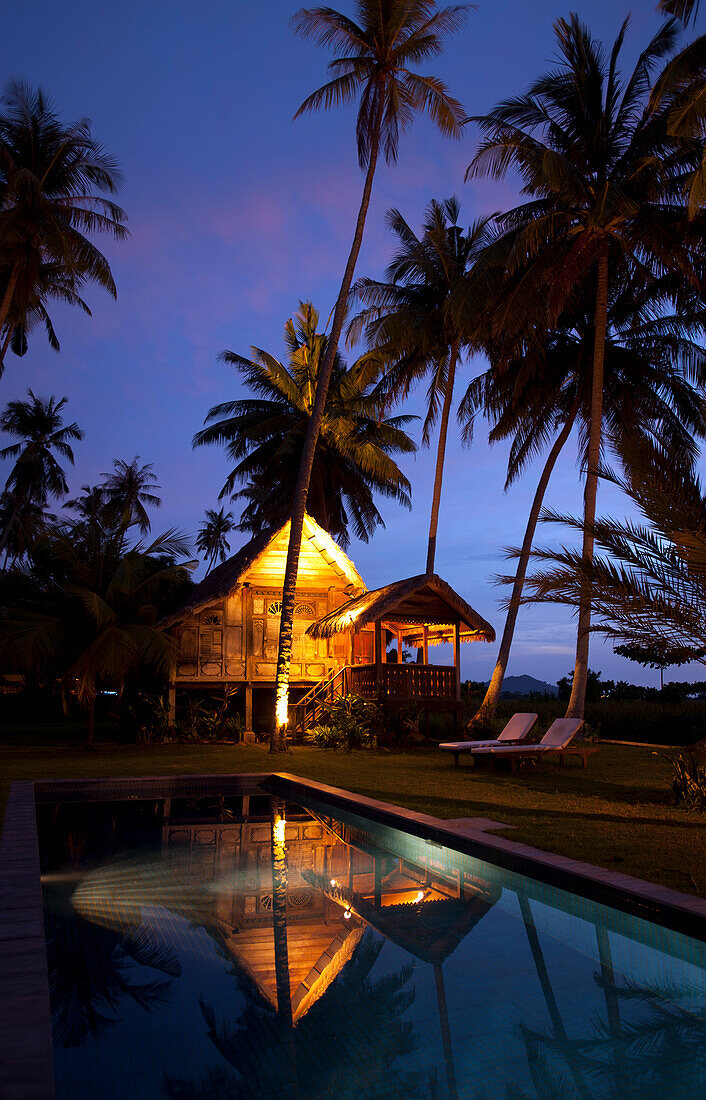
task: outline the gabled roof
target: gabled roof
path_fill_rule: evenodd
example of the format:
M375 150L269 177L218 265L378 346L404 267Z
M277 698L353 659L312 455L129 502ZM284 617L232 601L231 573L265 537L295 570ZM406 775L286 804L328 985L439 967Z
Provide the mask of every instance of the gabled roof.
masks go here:
M422 628L427 625L429 643L452 640L454 623L460 620L462 641L484 640L490 642L495 640L495 630L443 580L435 574L423 574L392 583L361 595L312 624L307 633L316 638L328 638L340 632L364 627L378 621L383 621L400 629L405 640L413 644L421 644Z
M277 528L273 528L256 536L233 556L213 569L189 594L185 602L165 620L167 625L177 622L185 616L197 612L236 591L247 579L249 574L266 556L280 537L282 541L288 539L290 525L289 521ZM308 546L320 555L323 563L357 590L366 590L366 586L352 562L324 529L307 513L304 519L302 542L302 555Z

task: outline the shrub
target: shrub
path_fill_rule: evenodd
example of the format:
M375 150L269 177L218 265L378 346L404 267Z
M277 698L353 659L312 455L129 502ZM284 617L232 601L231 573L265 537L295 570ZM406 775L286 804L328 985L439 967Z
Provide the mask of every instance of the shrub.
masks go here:
M706 762L702 763L697 760L691 752L685 752L674 755L655 753L653 755L661 755L671 763L673 770L673 777L670 785L676 805L684 805L687 809L698 810L706 810Z
M370 749L376 747L382 726L382 713L378 705L356 695L350 694L341 696L322 705L323 715L321 723L311 729L311 739L320 747L351 750L355 748L363 748Z

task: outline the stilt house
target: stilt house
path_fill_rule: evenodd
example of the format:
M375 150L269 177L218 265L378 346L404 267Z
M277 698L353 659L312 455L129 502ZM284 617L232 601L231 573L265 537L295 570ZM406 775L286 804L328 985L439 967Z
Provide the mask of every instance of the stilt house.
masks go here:
M314 520L306 514L297 581L290 680L291 696L290 729L301 735L319 719L323 702L348 691L384 703L414 702L422 709L458 709L460 698L460 642L494 639L494 629L438 576L423 574L369 591L351 560ZM187 600L168 620L177 638L177 653L170 681L170 707L175 707L177 693L201 691L225 686L243 688L246 734L249 739L272 720L282 594L289 533L289 521L280 528L262 533L214 570L192 590ZM454 666L429 664L428 646L450 641L454 648ZM402 663L403 645L418 647L422 662ZM395 650L388 661L387 642L394 639Z

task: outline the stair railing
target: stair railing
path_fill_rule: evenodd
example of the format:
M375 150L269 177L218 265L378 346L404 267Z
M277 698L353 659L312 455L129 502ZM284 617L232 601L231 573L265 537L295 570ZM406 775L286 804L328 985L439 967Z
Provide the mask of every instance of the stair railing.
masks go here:
M340 696L347 694L349 689L349 676L350 666L344 666L332 674L326 679L314 685L293 707L295 714L293 730L293 736L297 739L302 739L309 728L317 724L325 711L325 704Z

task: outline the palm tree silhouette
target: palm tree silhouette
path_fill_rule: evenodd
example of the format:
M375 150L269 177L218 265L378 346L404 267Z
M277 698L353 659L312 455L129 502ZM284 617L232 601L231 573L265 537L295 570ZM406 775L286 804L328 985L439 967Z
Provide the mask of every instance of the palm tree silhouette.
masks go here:
M220 358L240 371L248 388L258 396L219 404L210 410L206 419L212 422L194 436L194 447L223 442L229 459L235 463L220 494L247 501L238 529L256 533L284 522L290 511L299 462L310 420L321 364L328 342L326 336L318 332L319 315L310 303L301 303L298 313L284 327L289 362L284 364L262 349L252 348L252 360L226 350ZM363 356L348 367L337 353L312 471L308 505L309 512L343 547L348 545L351 524L357 537L367 541L382 518L374 502L374 491L410 507L410 485L391 455L414 453L415 445L403 430L413 416L384 417L384 404L373 390L380 368L376 356ZM245 489L236 492L237 484L247 482Z
M305 100L297 114L351 102L360 94L356 131L359 163L366 175L352 243L333 314L332 327L316 385L316 392L304 443L291 509L291 525L283 589L276 681L275 719L270 742L271 751L286 751L286 731L296 578L309 485L320 428L324 416L329 384L348 303L349 293L362 241L378 158L381 151L389 164L396 161L400 134L420 111L426 113L446 136L460 137L462 108L438 78L421 76L409 67L441 51L442 39L460 28L469 5L458 5L438 9L435 0L356 0L357 21L328 7L302 9L293 17L297 31L336 51L329 68L334 77Z
M202 524L196 539L196 548L203 554L207 564L206 576L218 561L225 562L229 549L229 544L227 536L237 527L231 512L225 512L224 507L218 510L212 509L206 509L205 513L206 519Z
M7 479L4 492L12 501L0 539L0 555L4 551L21 511L32 504L43 508L51 497L60 498L69 491L64 471L56 455L73 465L74 457L71 442L82 439L84 434L75 422L66 426L63 421L62 411L67 402L66 396L57 401L53 396L48 399L37 398L31 389L27 391L29 400L17 400L9 402L0 418L0 428L18 441L0 450L0 457L17 459Z
M62 123L43 91L18 81L11 81L0 103L0 368L13 332L19 328L22 339L36 318L48 320L44 303L49 297L75 304L90 312L79 296L85 283L97 283L115 297L116 289L109 263L86 235L106 232L118 240L128 237L123 210L105 195L115 194L122 175L115 163L92 136L87 118L67 126ZM49 322L50 342L55 342Z
M139 455L130 462L116 458L113 472L102 474L106 504L113 509L130 524L136 524L143 535L150 531L151 525L146 506L161 508L161 499L152 491L161 488L156 482L152 463L139 466Z
M556 319L590 278L595 291L595 335L593 351L591 413L585 485L583 557L589 564L594 549L591 528L595 513L602 430L604 370L610 284L650 286L665 272L678 274L686 297L698 288L702 254L702 233L685 216L682 182L686 173L696 169L700 152L694 143L669 134L666 113L651 111L648 98L653 68L672 51L676 38L676 22L668 20L643 51L630 77L623 82L617 67L627 27L625 22L608 56L575 14L554 24L560 60L556 68L533 83L528 93L501 103L487 115L474 118L484 137L467 173L501 178L511 167L519 172L528 201L504 217L515 237L511 261L518 267L530 266L535 282L545 290L548 309ZM586 585L579 603L576 662L567 716L584 716L592 593ZM675 287L675 300L681 300L682 289Z

